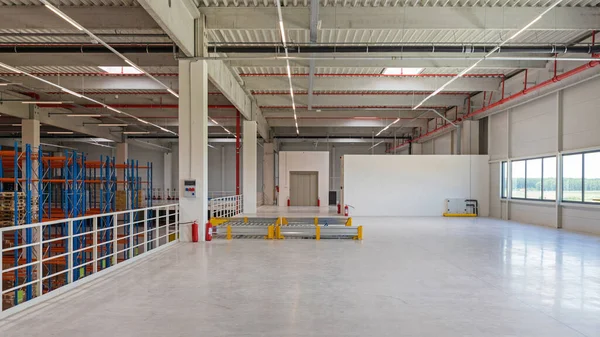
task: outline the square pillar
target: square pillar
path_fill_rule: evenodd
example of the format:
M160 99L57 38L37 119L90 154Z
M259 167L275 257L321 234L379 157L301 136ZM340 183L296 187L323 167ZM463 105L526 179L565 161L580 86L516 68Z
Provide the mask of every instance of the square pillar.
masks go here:
M124 142L116 143L116 152L115 159L117 165L124 164L128 164L128 143ZM116 169L117 175L117 181L124 181L126 176L125 171L127 169ZM125 190L125 184L121 183L117 183L117 190Z
M179 65L179 106L178 110L179 126L179 142L178 146L179 172L179 180L178 184L180 215L180 241L189 243L192 239L192 228L191 223L195 221L199 224L199 239L204 241L204 226L208 219L208 78L206 61L200 61L180 60ZM196 180L195 197L184 197L184 189L183 184L184 180Z
M275 162L274 143L263 143L263 199L264 205L273 205L275 198Z
M163 162L163 185L165 192L168 196L175 197L172 184L172 153L168 152L170 153L164 153Z
M243 156L242 175L243 210L243 213L248 214L252 214L256 213L257 207L257 125L256 121L243 121L243 128L242 151Z
M22 141L23 145L27 144L31 145L32 151L37 150L40 144L40 124L39 120L31 119L22 120L21 124L22 134Z

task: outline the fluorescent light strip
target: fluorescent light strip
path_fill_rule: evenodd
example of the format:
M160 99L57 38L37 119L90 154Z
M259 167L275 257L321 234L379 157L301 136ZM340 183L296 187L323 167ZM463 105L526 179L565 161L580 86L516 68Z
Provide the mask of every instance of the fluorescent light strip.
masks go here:
M61 90L66 93L70 94L76 97L81 98L84 96L82 95L77 93L69 89L67 89L63 87L61 87Z
M137 135L150 134L150 132L148 131L125 131L121 133L127 135Z
M42 1L47 8L49 9L64 20L66 21L79 30L82 31L85 29L76 22L66 15L59 10L48 2L46 1Z
M86 117L90 118L97 117L102 117L102 115L100 114L66 114L67 117Z
M121 123L103 123L99 124L96 124L96 126L103 127L124 127L129 126L129 124Z
M77 22L55 7L47 0L40 0L44 5L57 15L66 21L73 25L80 30L84 32L90 37L105 47L118 56L125 62L151 79L169 91L173 95L178 98L179 96L172 90L166 85L137 65L122 54L116 50L104 41L91 32L80 25Z
M47 134L62 135L74 134L74 132L70 131L48 131Z
M399 121L400 121L400 118L397 118L396 120L386 126L375 135L377 136L381 135L380 134L388 129Z
M59 101L23 101L20 103L25 104L36 104L40 105L51 104L62 104L67 102ZM71 100L69 103L73 103Z
M289 58L285 34L285 29L282 16L281 5L279 1L276 1L277 8L278 12L279 26L286 59L286 68L289 82L291 99L294 112L294 116L296 129L297 134L299 135L299 130L298 126L297 121L293 91L293 87L291 77L291 70L289 61L288 56Z
M525 31L533 25L538 21L547 13L563 1L564 0L558 0L538 16L506 40L499 44L489 52L482 58L478 59L474 64L467 68L462 71L446 83L432 94L428 96L412 109L415 110L422 106L425 102L434 96L455 80L463 76L476 67L479 63L483 61L500 49L504 45L508 42L512 40Z

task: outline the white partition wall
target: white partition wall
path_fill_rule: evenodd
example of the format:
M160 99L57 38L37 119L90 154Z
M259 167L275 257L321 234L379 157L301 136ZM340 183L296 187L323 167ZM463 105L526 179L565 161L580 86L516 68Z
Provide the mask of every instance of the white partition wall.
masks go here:
M393 156L349 155L343 159L344 171L344 203L350 206L350 215L355 216L441 216L444 211L444 200L448 198L459 198L478 199L480 216L487 216L489 207L489 171L488 156L449 155Z
M318 196L321 203L321 207L327 207L329 184L329 152L321 151L279 151L279 184L280 190L278 200L280 206L287 206L287 201L290 196L289 182L290 178L290 172L300 171L309 172L318 172Z

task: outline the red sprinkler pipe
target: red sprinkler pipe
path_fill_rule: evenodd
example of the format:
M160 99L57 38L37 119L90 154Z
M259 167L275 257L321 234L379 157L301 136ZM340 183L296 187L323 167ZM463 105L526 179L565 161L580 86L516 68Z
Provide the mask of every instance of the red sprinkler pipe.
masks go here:
M454 122L460 122L464 119L470 118L511 101L533 92L541 89L551 84L556 83L594 67L600 65L600 61L592 61L590 62L547 80L529 88L500 100L496 102L464 116L463 119L458 119ZM403 143L387 151L392 151L411 142L415 142L440 131L453 124L447 124L428 132L424 135Z
M239 111L235 111L237 112L236 121L236 176L236 195L240 195L240 149L241 127L241 115Z

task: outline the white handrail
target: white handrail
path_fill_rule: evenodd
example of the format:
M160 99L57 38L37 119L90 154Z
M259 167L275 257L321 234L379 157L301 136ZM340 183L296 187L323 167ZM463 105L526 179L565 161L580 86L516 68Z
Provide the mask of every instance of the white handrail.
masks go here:
M238 215L243 212L243 195L236 195L232 196L210 199L209 204L210 218L230 218Z
M0 278L14 278L14 283L4 290L4 282L0 282L0 296L2 300L0 307L0 317L9 312L15 312L26 306L27 301L35 302L51 295L57 290L64 288L127 261L178 241L179 225L179 204L169 204L138 209L30 224L0 228L0 260L4 261L5 255L11 253L10 259L15 258L16 264L6 268L0 263ZM5 246L10 238L14 239L11 246ZM6 301L14 293L10 304ZM22 293L23 301L18 300Z

